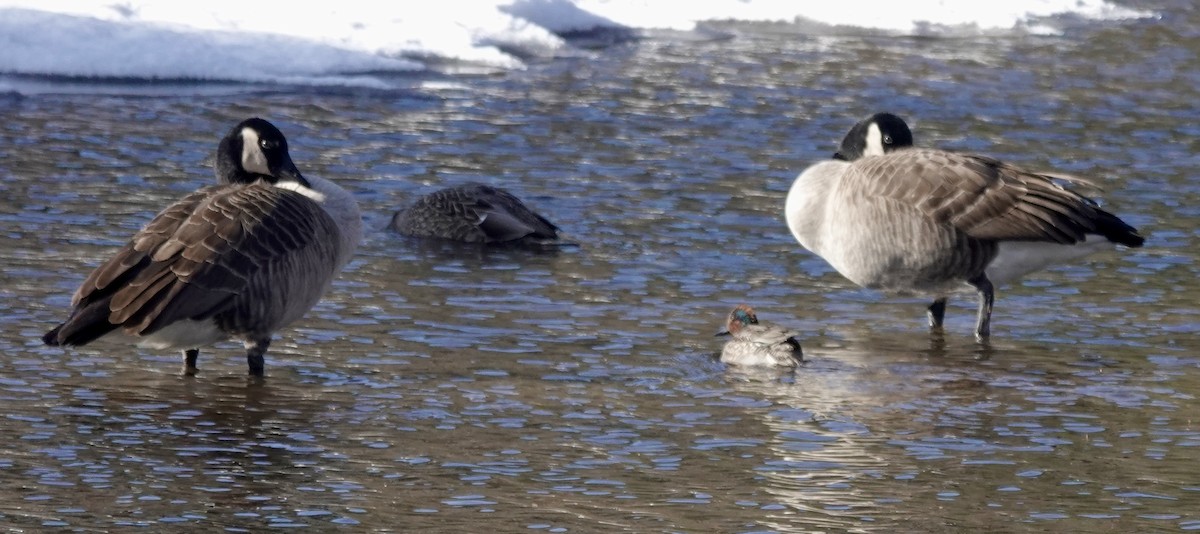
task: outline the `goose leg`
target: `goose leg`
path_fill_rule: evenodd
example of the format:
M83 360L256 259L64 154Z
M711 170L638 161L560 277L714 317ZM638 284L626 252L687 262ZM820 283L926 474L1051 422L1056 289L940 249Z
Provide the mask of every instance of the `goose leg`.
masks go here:
M184 363L183 374L186 376L195 376L197 373L197 360L199 353L198 349L186 349L183 354L184 356Z
M266 338L245 342L245 346L247 350L247 361L249 369L249 374L258 377L264 377L264 355L270 344L270 337Z
M977 276L966 281L978 290L980 297L976 328L976 337L978 341L984 341L990 337L990 319L992 311L994 298L994 287L984 272Z
M927 312L929 324L930 328L941 328L943 324L945 309L947 302L947 297L942 297L937 299L928 307Z

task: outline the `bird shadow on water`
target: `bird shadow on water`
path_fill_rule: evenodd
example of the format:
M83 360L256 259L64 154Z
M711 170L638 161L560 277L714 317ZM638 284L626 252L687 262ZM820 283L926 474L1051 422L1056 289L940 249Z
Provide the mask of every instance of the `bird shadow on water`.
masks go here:
M215 368L211 371L202 371L196 378L168 373L151 373L126 370L109 380L92 384L106 397L106 411L115 414L138 412L154 417L165 416L166 420L202 422L204 426L227 429L241 433L248 433L264 429L264 422L270 420L272 425L294 420L305 425L327 409L330 399L323 397L324 392L298 389L301 384L283 383L286 379L266 377L262 378L227 373L225 369Z
M860 364L922 361L932 363L959 364L988 361L1007 350L991 342L977 342L972 338L956 337L941 330L917 331L894 334L867 331L855 329L826 331L821 343L812 347L813 357L834 358L843 362Z
M410 277L423 278L437 273L454 272L466 273L484 271L549 268L555 265L564 257L569 257L579 250L579 246L562 246L527 244L495 244L465 243L440 239L419 238L400 235L393 232L382 231L372 235L364 245L361 256L368 272L395 270L395 261L412 265L404 270Z

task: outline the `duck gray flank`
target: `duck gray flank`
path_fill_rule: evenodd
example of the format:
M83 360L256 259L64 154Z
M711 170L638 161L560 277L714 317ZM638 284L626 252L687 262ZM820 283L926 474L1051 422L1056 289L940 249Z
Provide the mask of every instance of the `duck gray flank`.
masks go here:
M720 361L728 364L742 366L760 366L794 368L803 362L803 352L798 337L798 332L768 321L759 321L755 312L749 305L739 304L726 317L726 331L716 334L732 336L721 349Z

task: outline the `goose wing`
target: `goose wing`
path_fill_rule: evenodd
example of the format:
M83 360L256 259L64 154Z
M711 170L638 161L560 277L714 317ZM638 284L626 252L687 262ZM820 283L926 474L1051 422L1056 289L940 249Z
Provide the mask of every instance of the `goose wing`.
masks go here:
M519 199L505 190L484 186L479 186L480 193L469 207L480 217L479 227L495 240L504 241L530 236L543 239L556 239L558 228L548 220L531 210Z
M847 175L866 194L888 197L916 207L929 218L949 224L976 239L1038 241L1072 244L1083 241L1086 233L1099 233L1117 242L1142 244L1134 229L1099 207L1094 201L1055 183L1055 179L1066 179L1078 183L1088 183L1083 179L1061 175L1030 172L985 156L921 149L909 149L855 161Z
M331 255L336 248L338 233L336 224L317 203L296 192L258 183L247 186L227 185L204 188L173 204L160 213L113 257L92 272L73 297L76 308L87 307L89 303L107 301L109 323L123 326L132 333L146 335L180 319L206 319L228 309L237 297L259 282L270 283L271 274L278 271L279 264L300 251L314 246L326 248ZM334 258L330 256L329 269L333 270Z

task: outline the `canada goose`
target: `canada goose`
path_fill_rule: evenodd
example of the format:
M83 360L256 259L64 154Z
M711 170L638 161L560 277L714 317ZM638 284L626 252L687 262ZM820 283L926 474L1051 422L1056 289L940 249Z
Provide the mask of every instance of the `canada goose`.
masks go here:
M264 357L273 332L300 318L315 305L353 253L361 237L361 217L352 195L328 180L302 176L291 159L284 134L267 121L253 117L235 126L220 142L215 156L218 185L205 187L184 197L159 213L120 250L90 274L73 296L73 309L67 320L43 336L46 345L80 346L119 330L138 338L139 347L184 350L184 374L195 374L199 347L232 338L245 344L250 375L263 376Z
M936 297L928 309L930 327L941 328L948 292L964 282L975 288L980 296L975 334L981 342L989 336L994 284L1010 280L1050 265L1121 245L1139 248L1144 240L1135 229L1079 193L1058 185L1055 180L1091 186L1086 179L1055 173L1032 172L985 156L911 147L913 134L901 118L882 112L857 123L846 136L833 160L810 165L793 183L786 200L786 219L790 230L802 246L825 259L838 272L860 286L891 291L930 294Z
M420 197L410 206L395 213L390 224L392 229L402 234L415 237L444 239L475 243L551 244L558 240L558 228L545 218L529 209L521 200L505 190L477 183L469 183L439 190Z
M752 308L745 304L739 304L729 314L726 321L726 330L716 335L728 335L733 337L723 347L720 360L729 364L747 366L795 367L802 361L803 355L800 343L796 338L799 333L770 322L760 322Z

